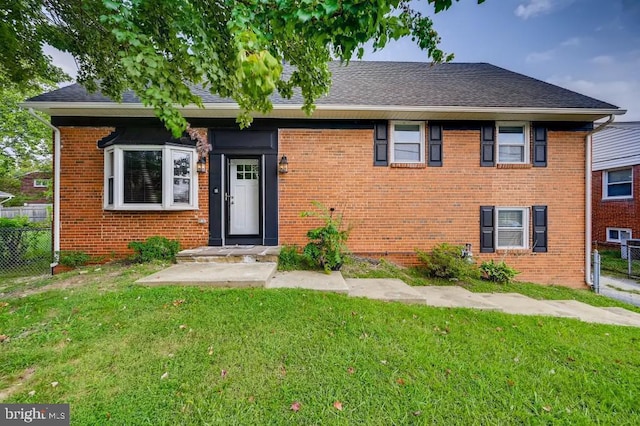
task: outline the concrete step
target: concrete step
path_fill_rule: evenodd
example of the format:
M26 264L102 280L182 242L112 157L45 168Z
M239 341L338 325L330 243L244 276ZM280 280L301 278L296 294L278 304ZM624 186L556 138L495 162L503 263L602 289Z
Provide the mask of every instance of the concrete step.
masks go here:
M579 317L581 321L595 323L631 326L640 326L640 319L630 318L611 311L573 300L547 300L546 303L553 306L573 312Z
M259 246L250 245L246 246L230 246L216 247L210 246L180 251L176 256L176 260L178 264L187 263L259 263L257 262L277 263L280 250L280 246Z
M347 294L349 289L341 273L336 271L327 274L314 271L284 271L282 272L277 272L273 278L267 283L266 288L297 288L321 291L328 291Z
M562 317L579 319L579 315L567 309L549 304L544 301L533 299L517 293L477 293L477 295L485 299L486 301L495 305L503 312L513 314L551 316Z
M371 299L390 301L394 301L406 303L425 303L425 297L415 290L415 288L408 285L399 279L345 279L346 283L349 288L349 296L354 297L365 297Z
M136 283L148 285L188 285L222 287L265 287L277 270L277 264L272 262L263 262L261 263L184 263L175 265L146 277L139 279Z
M480 309L489 310L500 310L500 308L487 299L463 288L458 286L417 286L413 288L421 294L426 300L426 304L430 306L441 307L459 307Z

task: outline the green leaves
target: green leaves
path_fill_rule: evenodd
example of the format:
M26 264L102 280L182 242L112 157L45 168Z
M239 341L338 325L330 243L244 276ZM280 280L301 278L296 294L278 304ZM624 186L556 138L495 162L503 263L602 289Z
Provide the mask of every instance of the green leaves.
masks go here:
M178 107L194 104L202 107L202 99L191 90L194 85L204 86L212 94L235 101L241 110L237 119L242 126L250 125L253 112L268 113L272 108L271 98L275 93L288 99L296 89L302 94L304 111L310 115L318 98L329 92L330 80L327 62L333 58L345 62L364 54L363 46L370 42L376 50L384 48L389 41L409 36L436 62L453 59L438 48L439 39L430 19L419 11L429 4L437 12L450 8L453 0L424 0L420 2L405 0L379 0L372 2L357 0L279 0L274 2L258 0L208 2L203 0L48 0L8 0L0 8L0 21L0 45L6 46L0 64L12 81L27 81L39 75L58 81L62 76L40 49L45 42L72 54L80 67L78 81L91 90L97 90L118 101L126 90L133 90L143 104L152 107L159 118L178 136L187 127ZM291 70L283 74L283 63L291 65Z

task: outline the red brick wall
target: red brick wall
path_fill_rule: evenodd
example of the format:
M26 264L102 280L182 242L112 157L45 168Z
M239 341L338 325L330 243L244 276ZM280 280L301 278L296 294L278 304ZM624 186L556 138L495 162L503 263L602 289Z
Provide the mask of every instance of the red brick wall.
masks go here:
M179 240L183 249L206 245L208 241L208 210L207 173L199 174L199 211L161 212L113 211L103 210L104 155L103 150L97 148L97 141L111 133L112 128L62 127L61 132L62 149L60 182L61 188L61 250L78 250L105 259L126 257L132 252L126 247L130 241L136 240L140 241L154 235L158 235ZM206 219L206 224L199 224L198 219Z
M603 179L604 171L596 171L592 173L592 239L597 246L614 247L619 245L606 242L606 227L619 228L627 228L632 229L632 238L640 238L640 205L637 201L637 194L640 194L640 165L633 166L633 199L623 200L603 200Z
M502 259L520 271L519 280L579 287L584 286L585 226L584 201L584 132L548 132L548 168L500 169L493 167L480 167L480 131L444 131L444 167L404 168L373 167L373 130L279 130L279 149L289 160L289 173L280 177L279 191L280 243L305 245L305 232L316 224L310 218L300 218L300 212L311 209L310 200L317 200L344 213L345 220L354 225L348 245L353 252L378 257L387 256L415 263L414 248L427 250L442 242L458 244L471 243L477 260ZM529 250L502 252L487 255L479 253L479 209L480 205L515 206L548 205L548 253L533 253Z

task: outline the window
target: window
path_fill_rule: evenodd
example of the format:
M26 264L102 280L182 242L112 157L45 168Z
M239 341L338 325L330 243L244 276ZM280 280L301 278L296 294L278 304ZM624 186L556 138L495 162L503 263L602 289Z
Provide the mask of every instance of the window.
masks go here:
M503 122L497 124L497 136L498 158L498 163L517 164L529 163L529 129L527 123L519 123Z
M606 237L607 242L622 243L622 241L627 240L632 238L632 230L625 228L606 228L607 235L607 239Z
M194 166L196 155L195 149L189 148L180 148L168 145L128 146L115 146L105 149L104 205L105 209L121 210L186 210L197 209L197 190Z
M33 184L34 187L37 188L45 188L48 186L49 180L50 179L34 179Z
M399 163L424 163L424 154L425 150L424 145L424 122L392 122L391 124L392 162Z
M617 170L605 171L604 178L603 198L607 199L628 198L632 197L632 168L626 168Z
M528 208L496 208L496 247L499 249L526 249L528 246Z

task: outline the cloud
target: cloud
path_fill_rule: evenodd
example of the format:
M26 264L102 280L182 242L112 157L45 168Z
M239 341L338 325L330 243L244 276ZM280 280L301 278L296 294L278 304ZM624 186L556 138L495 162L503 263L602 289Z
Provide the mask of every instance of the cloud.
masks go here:
M576 79L569 75L562 76L553 76L546 80L549 83L554 84L585 95L610 103L628 111L625 115L616 117L616 121L640 121L640 80L628 79L630 80L601 80L601 81L582 79Z
M580 37L572 37L562 42L561 45L563 47L570 47L582 45L581 44L582 41Z
M575 0L528 0L528 3L520 4L514 11L515 15L525 20L531 18L542 15L551 13L553 11L567 6Z
M590 61L595 64L600 65L608 65L614 63L614 59L612 56L606 55L601 55L593 58Z
M527 63L536 63L545 62L549 61L553 59L555 53L555 49L542 52L533 52L527 55L525 59Z

